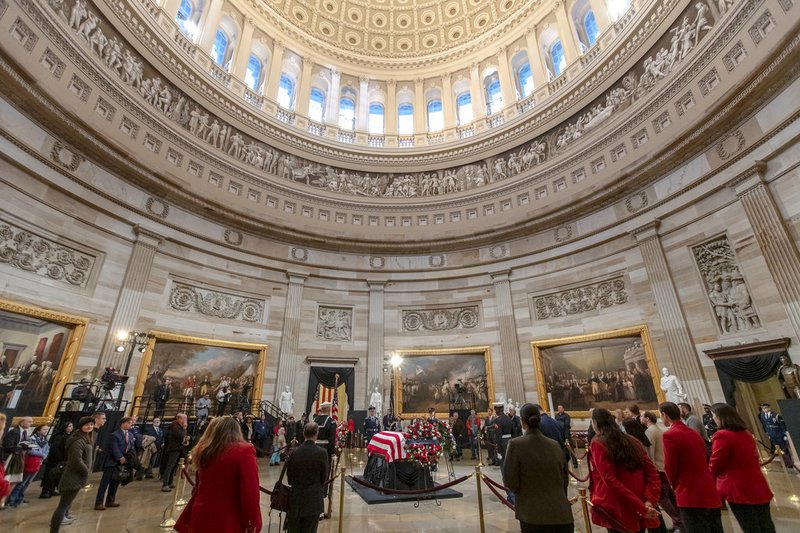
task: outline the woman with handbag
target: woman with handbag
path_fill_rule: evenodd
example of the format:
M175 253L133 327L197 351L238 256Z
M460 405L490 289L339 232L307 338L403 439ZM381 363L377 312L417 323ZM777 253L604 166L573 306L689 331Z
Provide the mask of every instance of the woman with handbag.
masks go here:
M39 497L43 499L49 498L57 494L56 489L65 466L66 452L66 443L74 428L72 421L67 423L51 437L49 444L50 450L45 461L45 466L42 478L42 490Z
M196 483L191 497L173 529L182 533L256 533L261 530L260 491L255 447L243 440L240 424L231 417L218 417L211 421L206 431L194 449L191 465L196 469Z
M15 507L23 503L25 493L28 487L38 473L44 460L47 456L49 451L49 445L46 436L50 428L45 425L40 425L35 428L33 433L27 441L28 448L23 461L23 478L21 482L17 484L8 498L7 505Z
M23 480L24 472L24 460L25 454L28 448L28 430L32 424L32 418L27 416L21 418L18 424L10 429L5 435L2 440L2 446L0 449L0 462L4 462L5 473L4 478L10 485L12 492L17 484ZM0 507L5 507L5 502L3 501Z
M59 503L51 518L50 527L50 533L57 533L61 525L68 525L74 522L74 518L70 517L68 513L71 504L81 489L86 485L94 460L94 450L93 439L94 419L90 417L82 417L78 423L78 430L73 432L68 438L66 444L66 465L58 485L60 496Z
M596 434L590 446L590 488L592 508L592 522L608 529L609 533L624 531L629 532L642 532L649 528L661 528L660 513L657 508L661 487L658 471L648 456L642 444L634 438L622 432L614 414L605 409L595 408L592 413L592 425Z

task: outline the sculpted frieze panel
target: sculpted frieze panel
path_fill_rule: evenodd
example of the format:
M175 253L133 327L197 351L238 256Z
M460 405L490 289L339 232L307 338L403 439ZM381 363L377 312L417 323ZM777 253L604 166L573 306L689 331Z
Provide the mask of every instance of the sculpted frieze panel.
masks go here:
M260 323L264 314L265 306L265 301L261 299L255 299L248 296L243 296L174 281L169 297L168 303L171 308L183 312L192 312L221 319Z
M318 308L316 338L322 341L348 342L352 340L352 331L353 309L348 307L340 307L321 305Z
M402 331L440 331L456 329L471 329L477 327L479 323L479 312L478 305L469 305L446 308L402 310Z
M604 308L627 303L628 299L624 275L610 279L543 295L536 296L532 299L536 318L540 320L578 314Z
M761 327L760 317L753 305L749 290L739 266L732 245L725 234L714 239L692 247L692 252L699 269L708 300L713 310L719 330L724 334L737 333Z
M86 286L91 276L97 257L60 243L52 239L43 237L5 221L0 221L0 263L18 269L73 286L82 288Z

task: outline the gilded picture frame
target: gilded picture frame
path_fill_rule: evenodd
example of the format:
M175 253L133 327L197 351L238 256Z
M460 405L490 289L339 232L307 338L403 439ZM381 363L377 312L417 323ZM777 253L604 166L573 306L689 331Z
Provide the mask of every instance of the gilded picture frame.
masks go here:
M62 326L69 331L63 346L57 370L54 371L54 376L42 411L38 413L31 413L24 415L33 417L34 425L48 424L52 422L62 395L65 383L69 382L75 367L85 335L89 319L84 317L3 299L0 299L0 311L4 311L38 319ZM15 423L19 420L20 416L15 416L11 423Z
M134 389L134 397L139 397L145 395L145 384L150 374L153 357L159 342L179 343L209 348L224 348L244 351L257 354L258 359L253 382L253 397L259 402L263 392L264 376L268 351L268 344L263 344L229 341L191 336L155 330L150 330L152 337L148 343L142 358ZM134 414L138 415L138 405Z
M453 387L460 375L466 387L477 380L476 388L482 388L485 384L485 389L474 391L480 403L476 411L485 413L494 399L494 383L492 370L491 351L489 345L443 349L402 349L392 351L403 358L403 363L394 369L395 413L406 420L419 417L428 417L428 407L436 407L439 419L447 415L447 400L442 398L441 389L438 401L421 393L419 387L443 383L444 379L449 375L451 380L450 386ZM414 372L417 389L414 396L419 398L410 402L408 390L411 381L408 377L410 372ZM470 369L469 364L481 363L478 367ZM484 378L474 380L475 376Z
M664 397L659 385L660 376L648 328L644 325L582 335L530 341L539 395L539 402L548 412L561 403L569 415L578 418L588 418L590 407L601 407L613 410L636 404L643 410L656 408ZM552 396L554 406L550 405L549 392Z

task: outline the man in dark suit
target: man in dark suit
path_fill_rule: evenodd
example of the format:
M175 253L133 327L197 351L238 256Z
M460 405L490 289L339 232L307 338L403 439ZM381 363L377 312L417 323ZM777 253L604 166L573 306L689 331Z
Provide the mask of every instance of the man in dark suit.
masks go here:
M184 454L186 443L186 432L188 425L188 419L186 414L182 413L178 413L169 428L166 434L163 452L165 455L164 470L159 473L162 481L161 492L170 492L173 487L173 480L180 457Z
M310 422L305 425L303 432L305 439L301 445L291 453L286 465L288 481L292 488L287 515L287 532L292 533L316 533L320 515L324 514L325 484L327 479L329 466L327 453L325 449L316 445L318 434L318 427L316 423Z
M670 485L673 487L682 521L688 532L722 533L721 514L721 502L715 484L708 467L705 442L701 436L682 421L679 406L671 402L665 402L659 405L662 421L669 429L663 435L664 470Z
M155 408L154 413L155 417L163 418L164 414L165 406L170 396L170 391L172 383L172 378L165 378L163 383L160 384L156 389L154 395Z
M569 441L574 450L574 443L571 437L571 417L565 410L564 405L558 405L556 414L555 415L555 420L562 426L563 432L563 441L565 442ZM570 459L574 468L578 467L577 458L572 453L568 453Z
M156 448L156 452L152 454L149 463L143 466L145 467L145 477L149 479L153 479L153 466L160 463L164 441L164 432L161 427L161 419L157 417L152 420L152 423L145 427L145 434L154 437L154 443Z
M134 446L134 437L129 433L134 420L132 417L125 417L120 420L120 427L111 435L110 448L103 464L103 474L99 485L95 503L95 510L101 511L109 507L119 507L120 504L116 502L116 495L120 482L113 479L113 475L118 465L123 465L127 463L126 455L130 453Z

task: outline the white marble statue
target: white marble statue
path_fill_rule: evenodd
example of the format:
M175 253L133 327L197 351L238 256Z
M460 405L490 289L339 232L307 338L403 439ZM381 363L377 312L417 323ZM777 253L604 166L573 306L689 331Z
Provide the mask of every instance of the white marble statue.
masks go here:
M379 416L382 412L382 395L379 391L378 387L376 386L371 394L370 398L369 405L376 408L376 412Z
M661 391L664 391L666 401L676 403L686 402L687 397L677 376L671 375L667 368L662 368L662 376L660 384Z
M281 393L279 402L281 411L288 414L292 413L293 406L295 402L289 386L285 386L285 390Z

